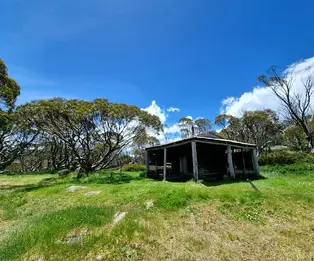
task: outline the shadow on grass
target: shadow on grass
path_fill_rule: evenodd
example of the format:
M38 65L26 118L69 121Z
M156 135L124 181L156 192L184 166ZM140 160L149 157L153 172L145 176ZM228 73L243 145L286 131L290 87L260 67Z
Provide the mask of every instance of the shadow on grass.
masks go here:
M3 190L16 190L28 192L38 189L46 187L50 187L57 184L62 184L67 183L69 182L65 180L63 181L59 179L55 178L46 178L42 180L39 183L33 184L16 185L8 184L0 185L0 191Z
M254 181L267 179L266 177L262 176L257 177L255 176L252 176L244 178L240 178L233 180L229 179L219 180L206 180L202 181L202 184L209 187L213 186L217 186L229 184L238 183L248 182L247 179L251 180L249 181Z
M16 190L28 192L36 190L41 188L50 187L55 185L66 184L124 184L129 183L133 181L137 181L146 179L145 172L139 173L112 172L105 172L101 173L97 173L91 174L87 177L85 177L78 179L75 177L53 178L47 178L40 181L39 183L33 184L16 185L8 183L6 184L0 184L0 190Z
M145 172L133 174L133 173L128 174L130 173L122 172L123 173L117 172L109 172L105 173L93 174L89 176L75 181L75 183L84 184L124 184L129 183L133 181L137 181L146 179L145 174Z

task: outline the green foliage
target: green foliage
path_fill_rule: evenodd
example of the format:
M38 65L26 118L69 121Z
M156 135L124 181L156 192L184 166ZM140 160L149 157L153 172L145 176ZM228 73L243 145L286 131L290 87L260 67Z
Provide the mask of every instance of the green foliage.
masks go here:
M12 112L14 108L17 98L20 94L20 87L14 79L10 78L8 74L8 70L4 62L0 57L0 112L6 110L10 112Z
M24 117L21 117L21 115L15 111L15 104L17 99L20 94L20 87L15 81L9 77L7 68L3 60L0 58L0 170L3 170L11 164L19 157L35 138L37 134L27 123Z
M276 143L280 135L280 131L282 127L279 121L277 114L273 111L269 109L264 109L266 110L245 111L242 117L238 118L228 115L223 114L217 116L215 120L215 124L224 129L219 134L228 139L255 144L259 152L263 152L267 148Z
M128 164L123 166L123 171L130 172L140 171L144 171L146 170L146 166L143 164Z
M308 151L309 147L309 143L307 139L303 129L299 126L292 124L286 128L283 133L284 144L288 146L291 149L297 151ZM314 121L308 121L308 126L312 134L313 134L314 130Z
M88 177L82 178L75 182L82 184L121 184L128 183L132 181L139 180L144 178L137 172L128 172L128 173L117 171L107 171L106 169L106 171L89 175Z
M145 154L146 156L145 148L148 147L158 145L160 144L159 140L155 137L150 136L145 132L144 131L143 135L140 135L133 140L133 149L132 147L133 153L133 162L135 163L139 163L144 164L145 162ZM128 163L130 162L125 162L125 164Z
M297 152L285 150L277 150L279 151L274 151L269 153L265 153L265 154L260 156L259 159L259 163L261 166L264 165L284 165L293 164L299 162L314 162L314 157L310 154L302 152Z
M21 112L25 114L31 124L50 137L63 141L71 150L71 155L77 159L75 163L81 167L85 172L90 172L108 167L113 160L119 155L124 148L132 143L137 138L145 134L147 128L157 132L161 130L161 124L159 118L144 111L137 107L124 104L115 103L111 103L104 99L97 99L93 101L75 100L68 100L60 98L56 98L51 100L45 100L32 102L24 105L19 108Z
M180 130L183 136L183 138L188 138L201 133L210 131L212 127L210 120L203 118L193 120L190 118L186 117L179 119L179 124Z
M301 85L296 88L295 86L296 82L294 80L296 72L287 70L283 72L279 72L278 67L274 65L269 68L267 75L262 75L257 78L258 81L271 90L273 94L277 97L281 104L288 117L298 126L302 129L303 133L306 137L309 147L310 152L314 154L314 146L313 125L312 120L313 122L312 108L311 108L314 85L313 77L313 73L310 73L306 76L302 77ZM297 143L298 146L302 145L299 140ZM294 146L295 145L296 141L293 141ZM295 130L294 132L293 136L295 136ZM298 134L299 138L301 136Z
M310 175L314 170L314 161L313 156L312 158L311 156L306 159L312 162L299 162L301 161L292 164L286 165L269 165L261 166L262 171L264 172L271 173L283 174L300 175Z

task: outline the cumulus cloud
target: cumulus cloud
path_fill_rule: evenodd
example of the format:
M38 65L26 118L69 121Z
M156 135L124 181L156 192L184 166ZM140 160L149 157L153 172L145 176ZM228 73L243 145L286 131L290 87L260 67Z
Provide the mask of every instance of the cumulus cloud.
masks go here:
M169 133L176 133L180 132L180 129L179 124L176 123L170 126L166 126L164 129L164 132Z
M279 102L278 98L274 96L272 92L268 88L260 87L256 87L250 92L243 93L239 98L234 97L230 97L222 101L221 113L223 113L239 117L243 114L244 111L251 110L256 110L270 108L268 109L278 110Z
M240 97L228 97L222 101L222 106L220 112L221 113L229 114L238 117L242 115L244 111L249 110L257 110L269 108L279 112L280 108L280 102L278 98L272 93L270 89L263 87L257 86L251 91L243 93ZM283 73L288 75L287 77L291 79L293 74L294 85L293 86L293 92L301 94L304 93L304 87L302 81L303 79L311 74L314 74L314 57L289 65ZM314 98L311 104L314 105Z
M171 107L166 110L162 109L157 103L154 99L151 104L151 105L146 108L142 110L146 111L151 114L156 116L160 119L161 123L165 125L163 133L159 133L158 135L153 133L149 133L149 134L154 136L159 139L161 143L164 143L174 141L180 138L180 128L178 124L176 123L169 125L167 123L168 116L167 112L177 112L181 111L177 108Z
M180 109L179 108L171 107L167 109L167 112L180 112Z
M153 115L157 116L160 120L162 124L165 124L167 117L166 112L159 106L158 105L155 100L153 100L150 106L146 108L142 109L145 111Z

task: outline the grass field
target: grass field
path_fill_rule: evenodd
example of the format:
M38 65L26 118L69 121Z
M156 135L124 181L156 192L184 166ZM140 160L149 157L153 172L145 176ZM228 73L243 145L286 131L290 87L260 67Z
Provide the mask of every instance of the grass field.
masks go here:
M95 174L78 182L75 178L58 179L56 175L36 175L0 176L0 260L146 260L314 260L314 172L312 167L295 165L287 167L264 167L261 172L266 178L254 182L262 193L255 192L248 182L200 184L192 182L182 183L174 183L149 180L141 177L140 173L109 173ZM121 221L113 222L116 212L127 213ZM80 186L84 187L72 192L67 190L71 186Z

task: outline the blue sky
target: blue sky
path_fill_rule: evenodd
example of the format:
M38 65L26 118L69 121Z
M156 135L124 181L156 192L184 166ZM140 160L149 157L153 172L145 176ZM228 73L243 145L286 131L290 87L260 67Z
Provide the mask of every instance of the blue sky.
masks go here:
M253 88L257 86L256 77L274 63L284 68L299 60L302 65L304 58L312 66L314 40L312 15L314 6L314 1L268 0L261 1L243 0L131 0L69 0L65 1L55 0L0 0L0 55L8 65L10 74L17 79L22 88L21 102L36 99L60 96L71 98L92 99L96 97L104 97L115 102L123 102L136 105L165 116L165 122L171 126L181 117L185 116L213 118L221 111L222 103L236 115L244 108L253 109L269 106L261 96L256 104ZM166 112L169 107L179 108L180 112ZM247 105L239 104L242 98Z

